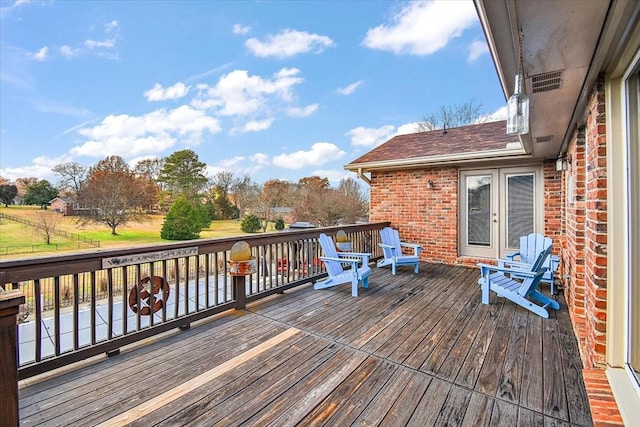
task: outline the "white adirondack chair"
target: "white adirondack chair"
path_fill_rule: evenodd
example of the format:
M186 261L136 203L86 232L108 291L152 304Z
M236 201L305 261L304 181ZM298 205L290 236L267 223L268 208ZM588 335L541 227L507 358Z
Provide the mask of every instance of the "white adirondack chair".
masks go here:
M546 249L542 250L531 265L516 263L516 267L505 263L498 265L478 264L481 270L481 277L479 281L482 291L482 304L489 304L490 291L508 299L521 306L545 318L550 317L547 308L559 309L559 303L555 300L542 294L538 289L539 284L546 269L543 265L551 250L551 244ZM522 278L522 281L513 279L512 276ZM530 268L521 268L526 265Z
M538 254L547 247L552 245L552 240L538 233L531 233L528 235L520 237L520 248L518 252L507 254L505 258L511 261L517 261L524 264L532 264L535 260ZM542 265L547 268L540 282L550 283L550 291L551 295L555 295L555 273L559 265L560 257L550 254L546 259Z
M397 266L410 265L414 265L414 271L417 275L419 268L419 255L422 249L421 245L403 242L400 241L399 235L398 231L390 227L386 227L380 231L382 243L377 244L383 249L383 259L380 259L377 263L378 268L391 264L392 274L395 275ZM413 255L407 255L402 252L402 247L406 247L413 250Z
M319 241L325 256L318 257L324 262L328 275L326 280L314 283L314 289L323 289L347 283L351 283L352 293L352 297L357 297L359 282L364 288L368 288L368 278L371 272L369 265L370 253L337 252L333 238L323 233L319 235ZM343 264L350 264L351 268L345 269Z

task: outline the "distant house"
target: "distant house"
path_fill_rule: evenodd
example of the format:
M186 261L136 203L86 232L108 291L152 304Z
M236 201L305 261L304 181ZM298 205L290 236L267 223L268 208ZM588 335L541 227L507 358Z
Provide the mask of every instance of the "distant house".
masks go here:
M78 208L77 204L75 200L69 197L56 197L49 202L51 209L64 215L74 215L74 211Z
M270 207L270 218L274 219L281 218L287 223L291 223L293 220L293 208L289 207Z

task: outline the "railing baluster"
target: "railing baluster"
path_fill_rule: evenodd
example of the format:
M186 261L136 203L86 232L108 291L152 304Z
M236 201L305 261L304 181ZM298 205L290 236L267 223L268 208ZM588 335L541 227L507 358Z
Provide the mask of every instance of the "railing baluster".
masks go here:
M206 254L204 260L205 258L205 267L204 265L205 273L205 309L208 309L210 306L210 300L209 296L210 288L210 266L211 254Z
M114 301L113 294L113 269L109 268L107 271L107 283L108 301L108 305L107 310L108 308L107 325L107 337L110 341L113 337L113 322L114 318L113 305Z
M194 268L195 272L195 312L200 311L200 296L199 298L200 291L199 293L200 287L200 256L195 256L195 264Z
M76 350L80 347L79 340L80 329L79 318L79 281L79 277L77 273L73 275L73 325L74 325L72 333L73 335L73 349Z
M36 279L34 283L35 312L35 361L39 363L42 359L42 309L43 311L42 302L42 296L41 283L40 279Z
M54 279L54 349L55 347L54 353L57 357L61 352L61 347L60 343L61 339L60 314L60 277L56 276Z
M91 312L90 316L91 320L91 346L96 344L96 329L97 323L96 325L97 320L96 313L96 272L92 271L90 274L90 287L91 299L90 303L91 307Z

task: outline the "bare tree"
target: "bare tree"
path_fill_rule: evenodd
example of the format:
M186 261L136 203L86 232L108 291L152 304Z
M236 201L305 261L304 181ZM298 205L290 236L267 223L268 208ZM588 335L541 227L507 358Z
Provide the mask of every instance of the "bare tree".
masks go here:
M36 215L37 219L37 223L36 227L43 235L48 246L51 242L51 238L53 234L55 234L60 219L60 215L54 212L50 211L38 211Z
M262 190L261 186L252 180L249 175L245 175L241 178L234 179L230 189L233 196L233 200L241 216L245 214L247 210L258 207L260 204L260 197Z
M345 198L343 202L343 220L347 223L354 223L368 212L368 200L359 182L354 178L350 177L341 180L339 184L338 190Z
M482 104L477 102L473 99L460 105L441 106L439 111L425 115L422 121L418 123L418 131L422 132L446 128L452 128L482 122L484 115L484 108Z
M56 165L52 170L59 176L60 180L58 184L58 189L63 192L71 192L75 198L79 194L80 194L86 182L87 175L89 168L82 165L76 162L69 162Z

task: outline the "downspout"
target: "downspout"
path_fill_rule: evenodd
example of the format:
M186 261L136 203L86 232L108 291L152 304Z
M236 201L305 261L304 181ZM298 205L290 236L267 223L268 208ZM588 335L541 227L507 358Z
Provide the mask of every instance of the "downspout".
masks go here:
M357 173L358 177L364 181L370 186L370 184L371 180L366 176L362 170L362 168L358 168Z

